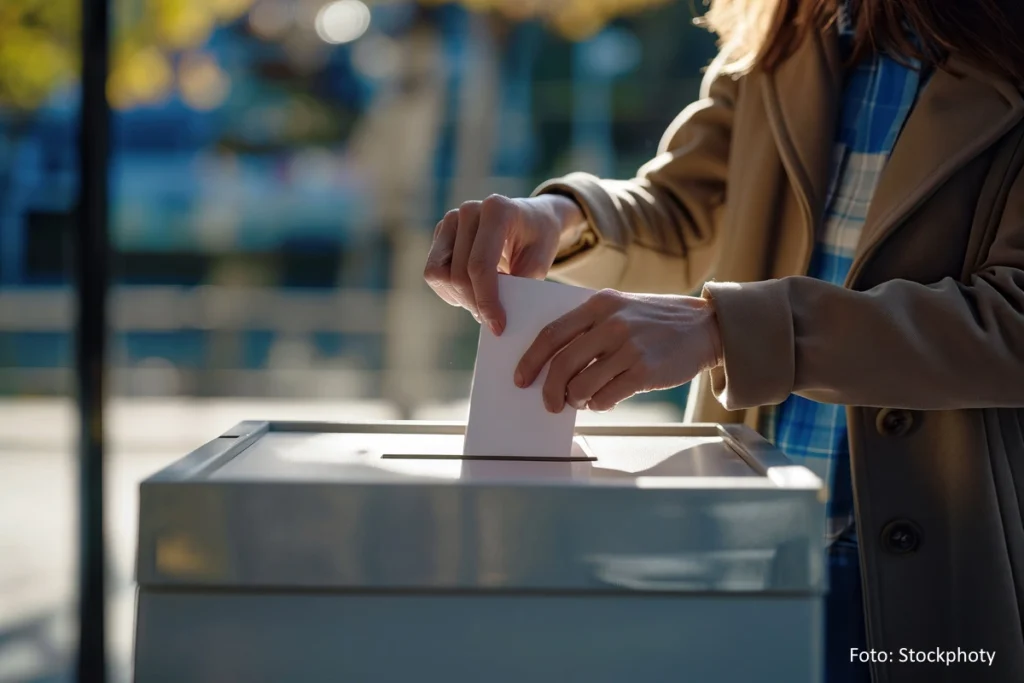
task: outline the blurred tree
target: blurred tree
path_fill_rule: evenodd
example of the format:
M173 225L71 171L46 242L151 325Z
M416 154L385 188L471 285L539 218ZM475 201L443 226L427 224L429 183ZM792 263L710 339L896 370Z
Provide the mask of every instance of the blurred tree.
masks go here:
M257 0L114 0L115 44L108 92L113 106L121 109L161 102L180 87L198 107L209 107L225 89L225 77L208 55L174 65L176 54L200 49L218 26L234 21L249 12ZM78 69L79 0L4 0L0 5L0 108L29 111L43 104L55 89L74 83ZM424 6L458 3L473 11L495 11L514 21L541 18L569 39L582 39L595 34L611 20L670 2L670 0L419 0Z
M580 40L593 36L612 20L628 14L633 14L665 4L673 0L420 0L425 5L436 5L458 3L472 11L495 11L514 21L541 19L571 40Z
M200 51L218 25L230 23L245 15L255 0L112 0L113 44L107 97L114 108L121 110L162 103L177 91L185 103L197 111L218 107L227 97L231 81L212 55ZM0 179L0 208L9 207L22 139L35 121L35 114L57 94L72 87L79 79L80 0L0 0ZM0 221L17 216L0 214Z
M176 55L197 50L205 44L216 27L236 20L248 11L255 0L113 0L115 44L108 87L111 104L120 109L161 102L178 88L188 103L199 108L208 108L226 93L226 77L209 55L186 58L175 64ZM55 91L77 81L79 65L78 42L80 3L76 0L3 0L0 4L0 106L10 114L29 112L44 104Z

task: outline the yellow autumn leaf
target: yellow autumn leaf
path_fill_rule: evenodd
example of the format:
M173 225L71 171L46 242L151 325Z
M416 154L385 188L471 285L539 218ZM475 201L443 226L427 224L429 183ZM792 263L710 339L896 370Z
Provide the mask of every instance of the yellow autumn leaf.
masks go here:
M161 43L169 48L177 50L193 49L206 43L213 31L215 24L215 18L208 3L191 0L149 0L149 6L156 33Z
M134 104L154 104L164 100L171 94L174 80L173 71L166 56L154 47L146 47L132 54L122 61L114 65L111 76L116 85L118 99L128 101Z
M236 20L246 14L253 6L255 0L208 0L209 7L215 17L222 22L227 22Z

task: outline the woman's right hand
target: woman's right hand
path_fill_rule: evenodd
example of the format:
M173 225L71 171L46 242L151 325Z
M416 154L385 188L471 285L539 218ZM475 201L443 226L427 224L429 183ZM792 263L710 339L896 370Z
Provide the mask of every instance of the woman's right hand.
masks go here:
M493 194L483 201L469 201L448 212L436 227L424 274L425 280L438 295L451 305L465 308L498 335L505 329L506 317L498 296L498 272L504 272L517 276L541 279L546 276L560 250L577 237L586 222L582 212L573 200L561 195L546 195L525 199L511 199Z

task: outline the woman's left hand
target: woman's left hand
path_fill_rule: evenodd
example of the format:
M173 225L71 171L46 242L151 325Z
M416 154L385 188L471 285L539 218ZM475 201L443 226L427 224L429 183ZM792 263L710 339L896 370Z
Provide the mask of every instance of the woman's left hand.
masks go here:
M722 357L718 328L712 305L701 297L629 294L605 289L590 298L587 302L545 327L519 362L514 379L517 386L528 387L535 381L548 361L550 366L543 388L543 399L547 410L558 414L566 403L578 409L606 411L635 394L679 386L691 380L701 371L719 365Z

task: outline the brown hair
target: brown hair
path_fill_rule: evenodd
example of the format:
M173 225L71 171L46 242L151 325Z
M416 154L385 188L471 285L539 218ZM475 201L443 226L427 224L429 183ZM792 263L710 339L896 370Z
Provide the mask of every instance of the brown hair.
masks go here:
M1024 77L1024 49L1021 38L1024 15L1021 10L1024 0L858 0L855 21L855 36L851 63L871 51L884 52L904 62L915 59L928 66L941 66L949 53L956 53L980 67L1020 83ZM836 19L840 0L710 0L710 9L697 22L720 35L726 71L745 72L756 65L770 71L779 65L811 31L824 29ZM916 43L913 36L921 37Z

